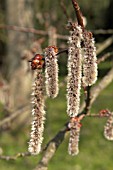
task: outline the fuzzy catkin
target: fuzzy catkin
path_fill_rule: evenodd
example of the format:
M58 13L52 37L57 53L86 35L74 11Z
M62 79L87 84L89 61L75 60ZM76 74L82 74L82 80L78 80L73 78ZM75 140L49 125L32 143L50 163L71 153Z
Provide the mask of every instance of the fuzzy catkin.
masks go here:
M104 128L104 134L105 138L109 140L113 140L113 115L110 115L108 119Z
M78 154L79 152L79 143L80 129L79 122L73 121L69 123L70 132L70 136L68 149L68 153L73 156Z
M44 81L43 83L43 78L42 71L43 70L39 69L36 71L36 75L35 80L32 86L33 90L32 95L33 96L32 101L33 106L32 113L33 121L32 119L31 130L31 137L29 143L28 151L32 154L38 154L41 150L41 146L43 139L44 123L45 119L44 102L43 85Z
M82 62L81 47L82 31L81 27L76 25L73 29L73 31L70 31L70 34L68 42L68 66L67 64L68 70L67 87L67 113L70 117L74 117L77 116L79 109L80 102L80 98L81 80L81 72Z
M46 92L49 97L55 98L58 94L59 90L58 83L58 70L57 55L56 57L57 50L55 49L58 49L54 46L49 46L49 47L45 49L45 73L46 83L45 81L46 87Z
M96 50L95 43L94 39L90 33L86 31L84 31L83 34L84 41L83 42L84 55L83 60L83 80L82 78L84 86L90 86L92 85L96 82L97 78L97 65Z

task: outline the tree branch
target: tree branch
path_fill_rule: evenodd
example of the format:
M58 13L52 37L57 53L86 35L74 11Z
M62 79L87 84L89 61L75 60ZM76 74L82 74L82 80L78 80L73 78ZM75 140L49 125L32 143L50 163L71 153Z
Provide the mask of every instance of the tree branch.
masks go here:
M97 30L92 30L91 32L96 35L99 34L105 35L106 34L113 34L113 29L103 30L104 29L99 29Z
M16 160L18 158L23 157L30 156L32 155L28 152L24 152L22 153L18 153L15 155L14 156L10 156L0 155L0 159L8 161L11 160Z
M8 128L11 124L21 113L27 111L25 110L30 110L30 106L28 104L20 107L15 111L11 113L11 111L7 110L10 114L11 115L7 117L0 121L0 130L3 130Z
M63 129L59 131L56 135L47 145L44 150L45 150L44 154L41 160L35 170L47 170L47 167L50 160L51 160L55 153L58 148L63 141L65 137L67 131L67 127L64 127Z
M97 60L98 65L99 64L104 61L108 58L112 56L113 56L113 52L109 52L105 54Z
M101 53L103 51L113 43L113 36L110 37L100 44L99 49L98 47L96 54L97 52L97 55Z
M44 35L42 36L48 35L48 32L47 31L39 30L32 28L21 27L17 26L9 25L0 25L0 29L3 29L17 31L26 33L30 33L40 35ZM69 36L65 35L56 34L56 37L59 39L66 40L69 38L67 37Z

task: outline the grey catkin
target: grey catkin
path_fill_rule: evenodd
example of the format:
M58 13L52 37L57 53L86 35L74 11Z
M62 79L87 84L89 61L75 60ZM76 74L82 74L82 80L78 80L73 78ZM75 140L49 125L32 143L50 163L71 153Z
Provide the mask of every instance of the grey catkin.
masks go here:
M105 138L109 140L113 140L113 112L108 118L108 119L105 126L104 127L104 134Z
M94 38L93 39L92 34L85 30L83 33L83 49L84 53L83 58L83 80L82 78L84 86L89 86L93 85L96 82L97 78L97 63L96 50Z
M82 31L81 27L77 25L76 24L72 31L70 31L70 34L68 42L68 63L67 65L68 69L67 86L67 114L71 117L77 116L79 110L80 102L80 93L81 85L82 63L81 47Z
M43 139L44 124L45 118L44 101L43 87L44 83L43 80L42 69L37 69L35 73L36 73L34 82L32 86L33 91L32 94L32 103L33 107L32 110L32 118L31 131L31 135L29 143L28 151L32 154L38 154L41 150L41 146Z
M79 152L79 143L80 129L80 124L77 120L76 122L76 118L75 121L73 117L71 121L69 124L70 133L69 144L68 149L68 153L73 156L77 155Z
M47 96L54 98L58 95L59 90L58 83L58 67L57 58L57 54L56 56L58 49L57 51L57 47L54 46L50 46L46 48L45 51L45 73L46 83L45 81L46 86L46 90Z

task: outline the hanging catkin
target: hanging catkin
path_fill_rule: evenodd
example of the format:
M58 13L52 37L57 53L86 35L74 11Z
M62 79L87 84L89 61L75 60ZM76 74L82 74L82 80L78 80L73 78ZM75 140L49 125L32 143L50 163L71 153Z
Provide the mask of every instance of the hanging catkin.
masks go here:
M104 134L105 138L109 140L113 140L113 113L111 113L111 114L108 118L108 119L104 128Z
M80 98L81 80L81 71L82 59L81 50L81 46L82 30L80 26L76 25L75 24L72 31L70 31L70 34L68 42L68 66L68 70L67 87L67 114L71 117L77 116L79 110L80 102Z
M58 51L57 47L53 46L50 46L46 48L45 51L45 73L46 83L45 81L46 85L46 92L49 97L55 98L58 94L59 89L58 86L58 66L57 59L57 55L56 55Z
M32 154L38 154L41 150L41 146L43 139L44 123L45 118L44 103L43 85L44 81L43 83L43 78L42 69L37 69L35 73L36 73L34 82L32 86L33 90L32 95L33 96L32 101L33 106L32 113L33 121L32 119L31 132L31 138L29 144L28 151Z
M83 60L83 84L86 86L90 86L94 84L96 82L97 78L97 65L96 50L94 38L93 38L91 33L85 30L83 33L83 39L84 37L83 45L84 53L83 57L84 55Z
M69 154L73 156L78 154L79 152L79 143L80 129L80 123L76 120L78 119L72 118L68 126L70 130L70 136L68 150Z

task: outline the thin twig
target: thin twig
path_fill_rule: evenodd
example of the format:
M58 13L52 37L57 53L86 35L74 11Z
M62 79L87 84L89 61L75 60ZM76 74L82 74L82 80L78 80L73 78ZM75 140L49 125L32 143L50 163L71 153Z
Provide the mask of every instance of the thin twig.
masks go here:
M104 90L113 80L113 68L111 68L111 70L101 79L102 80L98 82L97 86L94 86L91 91L91 105L92 105L103 89Z
M113 36L110 37L103 42L101 44L97 50L97 55L104 51L104 50L110 46L113 42Z
M104 61L108 58L112 56L113 56L113 51L111 52L109 52L105 54L97 60L98 65L99 64Z
M97 85L96 85L92 88L91 89L91 95L90 108L94 102L102 91L103 90L113 81L113 68L111 68L111 70L99 81ZM85 102L83 102L80 109L80 113L84 110L85 106Z
M26 33L30 33L40 35L44 35L42 36L48 35L48 32L47 31L39 30L32 28L21 27L12 25L0 25L0 29L3 29L17 31ZM69 38L67 37L69 36L65 35L56 34L56 37L59 39L66 40Z
M23 157L30 156L32 155L28 152L25 152L21 153L17 153L16 155L10 156L0 155L0 159L8 161L11 160L16 160L18 158Z
M91 32L96 35L99 34L104 34L102 35L109 34L113 34L113 29L103 30L104 29L100 29L96 30L92 30Z
M27 110L30 110L30 106L27 104L25 105L20 107L15 111L11 113L11 111L8 110L8 112L10 112L10 115L2 120L0 122L0 130L8 129L6 128L10 126L8 125L12 123L12 121L16 120L14 119L16 118L21 114Z
M68 49L62 49L64 50L60 50L56 55L61 55L59 54L66 53L67 54L68 53Z
M82 112L77 116L80 116L82 114L86 115L89 114L89 111L91 107L90 103L91 101L91 94L90 96L91 91L90 93L91 88L92 87L88 86L86 88L86 97L85 101L86 105L83 111L84 112Z
M69 16L67 12L66 7L63 0L62 0L60 4L65 16L66 16L67 20L69 20Z

